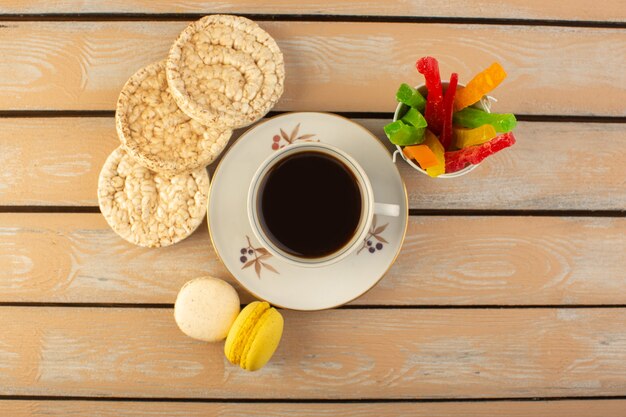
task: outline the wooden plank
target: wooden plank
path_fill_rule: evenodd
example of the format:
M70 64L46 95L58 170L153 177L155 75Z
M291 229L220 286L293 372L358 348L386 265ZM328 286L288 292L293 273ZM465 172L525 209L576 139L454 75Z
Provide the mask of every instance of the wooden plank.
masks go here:
M409 194L410 207L425 209L542 210L623 210L626 206L626 166L621 162L626 140L626 125L621 124L539 123L520 123L515 131L517 142L514 147L490 158L468 175L451 180L435 180L415 172L408 164L401 163L399 167ZM371 128L384 140L384 134L380 128Z
M0 205L60 205L97 206L97 185L99 173L107 157L119 144L115 129L113 118L32 118L0 119L0 163L3 168L0 172Z
M257 0L197 1L109 0L105 2L94 0L81 1L63 0L52 2L44 0L6 0L0 6L0 13L207 13L240 13L337 15L414 16L493 18L623 21L626 17L626 12L620 0L600 0L590 8L588 2L581 0L569 1L566 8L556 3L537 0L482 0L478 3L456 0L440 3L424 0L408 0L389 2L350 0L335 0L331 1L305 0L295 3L289 0L270 0L261 2Z
M404 246L396 262L387 275L377 286L353 303L392 305L485 305L626 304L626 257L626 218L464 217L412 216ZM235 282L212 250L205 224L190 238L174 246L155 250L132 246L113 234L100 214L0 214L0 302L79 302L124 303L173 303L180 287L188 280L207 274ZM244 302L251 301L250 295L237 286Z
M626 147L625 124L569 123L534 123L522 122L516 130L518 141L515 147L489 159L479 168L467 176L452 180L433 180L414 171L402 161L397 162L408 189L411 208L427 209L615 210L623 210L626 205L626 190L624 183L626 168L621 158ZM119 145L112 118L0 118L0 162L3 168L0 172L0 206L42 205L97 206L97 180L99 172L107 156ZM381 127L389 120L367 119L355 119L388 144ZM242 133L238 130L231 142ZM537 151L541 147L540 161Z
M0 402L0 414L13 417L71 417L75 416L108 417L124 416L129 417L195 417L218 416L241 417L332 417L336 416L349 417L473 417L562 417L623 417L626 406L626 400L611 400L577 401L573 400L524 402L514 401L455 403L335 403L331 404L315 403L202 403L82 401L20 401L6 400Z
M293 398L301 399L440 398L490 398L624 395L626 388L626 309L403 310L335 310L313 313L284 311L285 329L282 341L270 364L258 373L250 374L227 363L221 343L207 344L188 339L177 328L170 309L123 309L3 307L0 312L0 395L53 395L191 398Z
M408 24L341 22L260 22L277 40L285 55L287 77L285 93L276 110L393 111L394 93L400 82L422 83L413 66L417 57L430 54L440 57L444 78L453 70L465 81L495 60L500 61L509 73L508 81L494 94L501 100L496 108L517 113L542 114L626 116L626 91L623 80L623 58L626 54L626 35L622 29L442 24ZM93 110L112 109L123 84L131 74L144 65L164 58L171 44L187 22L11 22L0 23L0 43L4 45L2 61L11 64L0 66L0 110Z

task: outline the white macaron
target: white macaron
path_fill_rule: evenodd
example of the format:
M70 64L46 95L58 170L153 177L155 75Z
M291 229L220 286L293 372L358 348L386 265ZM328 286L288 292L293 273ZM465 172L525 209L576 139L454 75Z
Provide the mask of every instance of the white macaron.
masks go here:
M215 342L225 339L233 323L240 311L240 301L237 293L231 285L220 279L207 276L188 281L181 289L176 300L174 314L177 325L183 333L192 338L208 342Z

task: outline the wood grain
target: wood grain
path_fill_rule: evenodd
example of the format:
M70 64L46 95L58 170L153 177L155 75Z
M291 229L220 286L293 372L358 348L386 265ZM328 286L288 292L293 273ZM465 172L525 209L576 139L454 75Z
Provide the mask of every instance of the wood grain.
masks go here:
M289 0L272 0L260 2L256 0L205 1L125 0L110 0L106 1L90 0L78 2L74 0L59 0L52 2L44 0L6 0L0 6L0 13L237 13L355 15L414 16L499 18L622 21L626 18L626 11L620 0L601 0L594 3L594 7L589 7L589 3L581 0L569 0L566 8L556 2L549 2L538 0L484 0L469 2L458 0L436 3L425 0L376 1L342 0L325 1L315 0L305 0L295 3Z
M97 182L99 173L107 157L119 144L115 129L113 118L16 118L0 119L0 163L2 167L0 171L0 205L60 205L97 206Z
M515 146L489 158L468 175L450 180L435 180L417 173L407 164L401 163L399 168L407 187L411 208L428 209L541 210L624 210L626 206L626 165L622 163L626 141L626 125L617 124L545 123L520 123L515 130L517 141ZM386 140L381 128L382 122L378 127L369 126L382 140Z
M593 218L472 217L412 216L404 246L396 262L387 275L377 286L354 303L392 305L483 305L626 304L626 257L626 219ZM236 283L212 251L205 225L189 239L171 247L154 250L132 246L113 233L100 214L6 214L0 214L0 302L173 303L180 287L188 280L208 274ZM250 296L237 285L244 302L251 301Z
M28 308L2 307L0 313L0 395L50 395L212 398L297 398L305 399L436 398L472 398L623 395L626 390L626 309L413 310L337 310L313 313L284 312L285 328L282 341L270 364L260 372L251 374L229 364L223 355L223 345L201 343L185 337L175 325L171 310L156 309Z
M444 78L454 69L465 82L496 59L500 61L509 73L507 81L494 93L501 101L495 108L516 113L539 114L626 116L626 90L622 68L626 49L626 34L618 29L442 24L412 24L333 22L260 22L277 40L285 55L287 77L285 93L275 110L390 111L394 109L394 92L401 81L416 84L423 82L414 69L415 59L426 54L439 57ZM0 110L112 110L122 85L129 76L144 65L164 58L171 44L187 22L11 22L0 23L0 44L4 45L0 81Z
M521 122L516 130L518 142L514 147L487 160L484 164L467 176L453 180L433 180L417 173L401 160L398 165L407 186L411 208L426 209L488 209L559 210L623 210L626 205L626 167L621 159L626 145L625 126L620 124L572 123L537 123ZM0 120L0 162L4 168L0 172L0 205L11 206L38 205L97 206L97 178L107 155L119 145L112 118L13 118ZM388 120L366 119L355 119L387 143L382 127ZM242 133L238 130L231 142ZM541 148L541 156L536 152Z
M345 404L340 403L332 404L298 403L293 404L273 403L203 403L141 402L53 401L16 401L6 400L0 402L0 414L13 417L82 417L88 415L92 417L203 417L209 416L224 417L351 417L488 417L623 417L626 406L626 400L572 401L540 401L530 402L508 401L469 403L370 403L366 402Z

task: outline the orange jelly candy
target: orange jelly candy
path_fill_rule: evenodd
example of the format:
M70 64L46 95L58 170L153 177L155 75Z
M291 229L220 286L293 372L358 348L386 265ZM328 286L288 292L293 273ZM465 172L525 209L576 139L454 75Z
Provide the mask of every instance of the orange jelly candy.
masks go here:
M439 162L432 150L428 146L424 145L416 145L414 146L408 146L403 149L403 152L405 156L418 162L422 169L426 169L438 165Z
M507 74L498 62L494 62L491 66L476 75L464 88L460 88L457 90L454 104L455 110L460 110L479 101L482 97L490 92L494 89L505 79Z

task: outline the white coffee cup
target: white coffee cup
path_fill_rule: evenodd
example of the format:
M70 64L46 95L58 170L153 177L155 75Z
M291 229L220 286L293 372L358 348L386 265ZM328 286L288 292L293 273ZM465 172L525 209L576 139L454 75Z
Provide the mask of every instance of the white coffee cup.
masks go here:
M275 152L263 162L254 175L248 191L247 208L249 221L254 234L262 246L277 258L294 265L308 267L319 267L326 266L344 259L356 250L367 236L371 226L374 214L384 216L397 217L400 213L400 207L395 204L388 204L375 202L371 183L365 171L353 158L340 149L322 142L301 142L289 145ZM361 198L361 214L356 231L353 236L344 246L330 254L319 258L309 258L299 257L283 250L273 243L264 230L260 220L259 209L259 191L264 179L274 166L282 160L295 154L310 151L322 153L336 159L349 169L356 181L360 190Z

